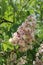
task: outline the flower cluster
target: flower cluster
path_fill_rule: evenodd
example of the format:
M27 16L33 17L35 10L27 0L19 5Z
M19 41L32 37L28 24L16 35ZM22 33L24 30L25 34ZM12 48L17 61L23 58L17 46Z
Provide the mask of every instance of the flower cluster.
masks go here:
M36 54L36 58L35 65L43 65L43 43L42 43L39 48L37 53Z
M14 33L12 38L9 39L9 41L15 45L18 44L20 46L20 50L23 51L25 51L30 48L31 50L32 48L32 42L35 41L34 33L35 33L36 20L31 14L30 16L28 16L26 20L25 19L25 23L24 21L20 27L19 25L19 27L15 33Z
M17 65L25 65L23 64L27 63L26 56L23 56L19 58Z
M8 55L6 62L7 61L6 63L8 64L6 65L11 64L9 65L14 65L14 63L17 65L25 65L23 64L27 63L27 56L24 56L24 55L17 59L17 54L13 52L11 52L9 57Z

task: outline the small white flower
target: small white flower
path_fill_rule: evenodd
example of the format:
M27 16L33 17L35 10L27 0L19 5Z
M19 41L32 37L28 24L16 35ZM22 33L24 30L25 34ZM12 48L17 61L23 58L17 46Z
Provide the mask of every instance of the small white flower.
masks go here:
M36 53L36 56L39 56L39 53Z
M33 61L33 65L35 65L35 61Z
M9 42L12 42L12 38L11 39L10 37Z

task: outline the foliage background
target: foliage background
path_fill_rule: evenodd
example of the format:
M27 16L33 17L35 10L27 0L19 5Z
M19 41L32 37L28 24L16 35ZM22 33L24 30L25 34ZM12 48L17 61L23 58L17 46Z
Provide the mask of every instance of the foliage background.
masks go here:
M12 35L17 29L19 26L20 24L21 26L21 24L27 17L28 16L32 14L35 14L37 21L37 25L36 29L37 29L36 33L36 37L37 41L36 44L38 45L34 45L34 49L31 51L26 51L28 52L27 55L29 59L30 59L26 65L32 65L32 62L35 58L35 53L36 53L38 48L43 40L43 0L0 0L0 65L4 65L5 62L5 65L6 65L6 57L8 57L9 53L8 55L4 56L3 57L3 52L6 52L6 55L8 52L9 51L10 51L14 49L14 46L8 42L9 39ZM18 53L17 52L18 56L22 55L19 53ZM17 47L16 46L16 48L17 48Z

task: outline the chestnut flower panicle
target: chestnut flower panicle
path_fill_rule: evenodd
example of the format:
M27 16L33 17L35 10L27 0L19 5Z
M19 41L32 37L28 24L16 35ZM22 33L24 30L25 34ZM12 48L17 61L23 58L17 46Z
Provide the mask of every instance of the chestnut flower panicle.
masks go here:
M42 43L39 48L37 54L36 52L36 56L35 65L43 65L43 43Z
M17 65L25 65L23 64L27 63L26 56L23 56L19 58Z
M15 33L14 33L12 38L8 40L10 41L8 42L12 42L14 45L17 44L19 45L21 50L27 50L29 48L29 44L30 46L31 44L30 48L31 47L30 50L32 47L31 48L32 44L31 46L32 43L34 40L35 42L35 35L34 37L35 32L36 20L31 14L30 16L28 16L26 20L25 19L25 23L24 21L21 26L20 25Z

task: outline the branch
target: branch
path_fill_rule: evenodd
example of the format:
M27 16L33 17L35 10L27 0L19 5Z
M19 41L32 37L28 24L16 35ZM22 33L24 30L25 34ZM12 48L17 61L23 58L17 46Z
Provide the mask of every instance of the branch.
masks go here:
M0 18L0 19L2 22L0 22L0 24L5 23L3 22L7 23L14 23L3 18Z

